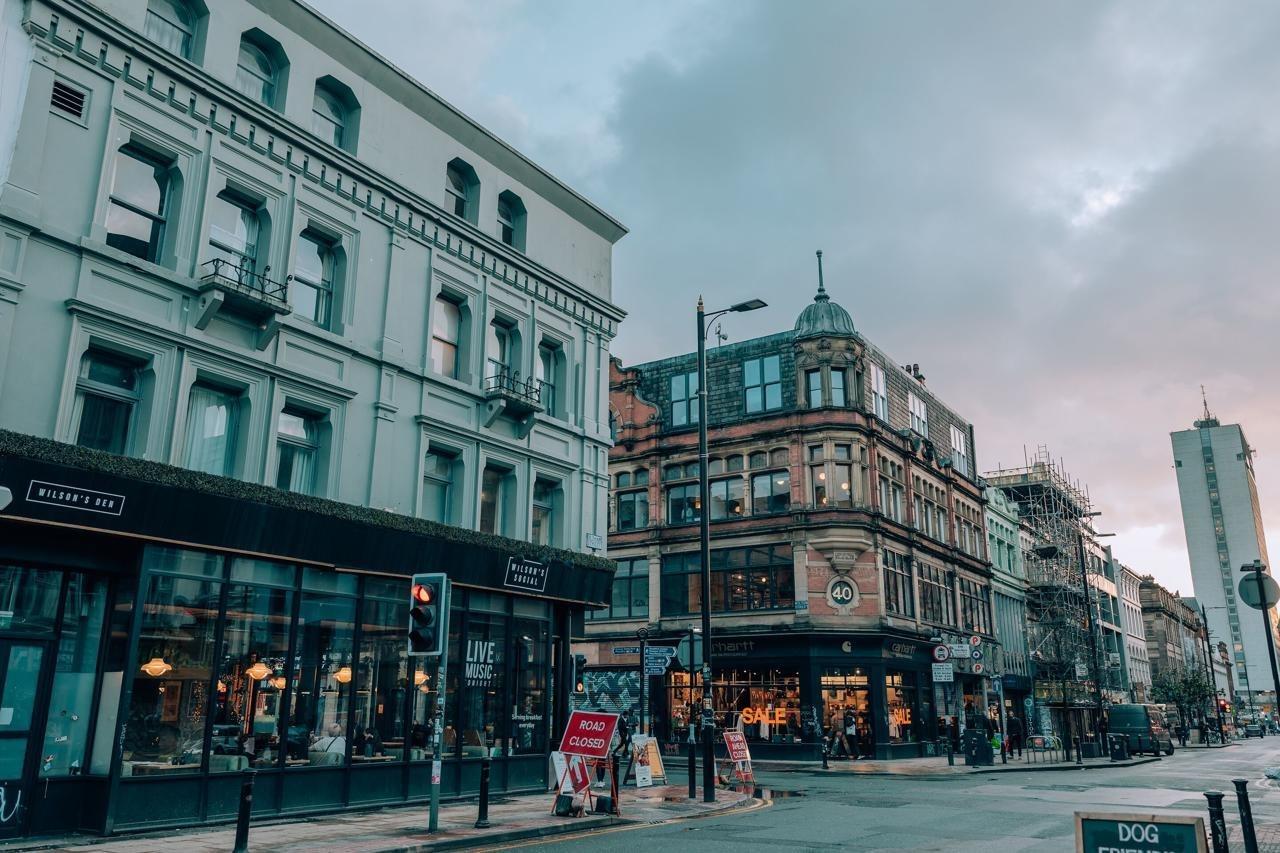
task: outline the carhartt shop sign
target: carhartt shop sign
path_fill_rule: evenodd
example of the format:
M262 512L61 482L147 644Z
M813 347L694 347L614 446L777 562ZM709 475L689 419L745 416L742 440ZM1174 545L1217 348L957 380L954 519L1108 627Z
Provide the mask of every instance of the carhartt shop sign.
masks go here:
M1206 835L1203 820L1198 817L1142 814L1113 814L1076 812L1076 853L1207 853Z

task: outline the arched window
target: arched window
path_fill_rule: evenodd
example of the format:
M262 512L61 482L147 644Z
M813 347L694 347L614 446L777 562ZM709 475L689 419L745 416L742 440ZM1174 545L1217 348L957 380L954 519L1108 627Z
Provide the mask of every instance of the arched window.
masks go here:
M235 82L235 88L250 98L274 109L282 109L286 77L287 62L280 44L260 30L255 29L244 33L241 39Z
M107 245L147 261L160 262L163 254L171 177L174 172L172 164L161 161L158 157L131 144L118 149L115 160L105 226Z
M479 181L473 168L463 160L456 158L447 165L446 180L447 207L456 216L474 224L477 222L479 187Z
M148 0L144 32L147 38L158 46L185 59L193 59L196 43L197 25L202 12L184 0Z
M325 141L350 153L355 154L359 120L359 105L352 90L332 76L327 76L317 80L314 95L311 126L313 132Z
M498 222L498 233L502 242L521 251L525 251L526 217L526 211L520 197L509 191L504 191L499 195L497 216Z

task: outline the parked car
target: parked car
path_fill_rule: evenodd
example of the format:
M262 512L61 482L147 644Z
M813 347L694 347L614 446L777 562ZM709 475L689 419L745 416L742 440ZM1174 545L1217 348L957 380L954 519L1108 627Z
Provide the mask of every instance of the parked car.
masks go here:
M1243 728L1243 737L1247 738L1254 737L1263 737L1264 733L1262 727L1259 723L1246 723Z
M1163 751L1167 755L1172 755L1175 749L1172 736L1163 711L1154 705L1142 704L1116 704L1111 707L1108 718L1109 722L1108 731L1113 734L1126 736L1130 753Z

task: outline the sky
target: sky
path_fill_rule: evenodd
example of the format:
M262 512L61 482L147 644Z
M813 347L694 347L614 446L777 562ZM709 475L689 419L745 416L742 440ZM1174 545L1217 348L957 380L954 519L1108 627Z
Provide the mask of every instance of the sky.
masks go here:
M974 423L979 468L1014 466L1043 444L1089 492L1117 559L1189 596L1191 585L1168 433L1191 425L1201 412L1201 384L1222 423L1241 423L1253 447L1267 539L1280 545L1280 361L1280 290L1274 280L1280 260L1280 5L1260 3L1138 2L824 2L820 0L361 0L310 0L329 17L629 226L614 255L614 300L630 313L611 349L627 364L692 350L695 294L717 307L757 295L770 307L723 322L731 341L788 329L816 287L814 250L823 249L826 285L862 334L902 363L919 363L932 391ZM687 302L689 333L674 332L670 316Z

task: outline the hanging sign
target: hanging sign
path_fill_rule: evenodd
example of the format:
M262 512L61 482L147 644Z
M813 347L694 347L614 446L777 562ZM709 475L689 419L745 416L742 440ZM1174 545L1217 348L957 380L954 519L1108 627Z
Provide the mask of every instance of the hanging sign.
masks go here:
M607 757L620 715L616 714L575 710L571 712L560 746L560 751L572 755L601 759Z
M932 678L935 683L949 683L954 682L954 667L950 662L944 663L936 663L932 664Z

